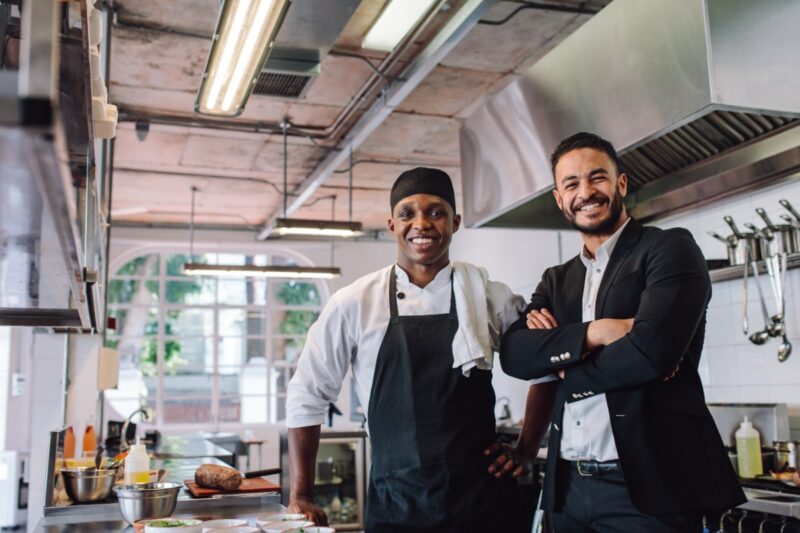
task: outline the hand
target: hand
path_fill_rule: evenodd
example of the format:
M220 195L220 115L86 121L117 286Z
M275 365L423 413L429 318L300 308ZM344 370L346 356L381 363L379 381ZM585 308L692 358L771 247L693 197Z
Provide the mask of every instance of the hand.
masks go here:
M496 455L493 461L488 468L488 472L498 479L509 475L513 478L519 477L529 472L525 465L526 460L522 453L516 447L512 447L498 442L494 442L484 450L484 456Z
M548 309L543 308L540 310L531 310L526 316L528 329L552 329L558 327L558 322Z
M622 319L613 319L608 318L592 321L589 325L586 336L586 346L589 351L611 344L625 336L632 328L634 322L634 318Z
M309 498L292 498L288 506L288 513L297 514L303 514L308 520L313 522L317 526L328 526L328 522L327 517L322 508L317 505Z

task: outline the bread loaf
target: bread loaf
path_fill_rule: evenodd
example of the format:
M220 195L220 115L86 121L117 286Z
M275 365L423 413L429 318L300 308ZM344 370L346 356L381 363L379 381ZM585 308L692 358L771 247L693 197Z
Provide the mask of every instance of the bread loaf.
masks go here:
M202 464L197 469L195 473L195 483L200 487L224 490L237 490L241 484L242 480L240 472L232 468L211 464Z

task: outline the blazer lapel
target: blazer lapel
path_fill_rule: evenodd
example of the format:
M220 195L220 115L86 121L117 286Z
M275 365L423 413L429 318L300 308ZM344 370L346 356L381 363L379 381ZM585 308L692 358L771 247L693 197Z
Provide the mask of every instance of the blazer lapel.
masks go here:
M585 267L577 255L572 261L565 279L566 284L565 291L565 295L567 319L564 323L579 323L583 321L582 318L583 294L585 282L586 271Z
M605 304L609 288L613 282L619 270L619 268L628 256L631 248L639 241L642 231L642 227L636 220L631 219L623 231L618 240L611 255L605 274L603 276L598 292L596 304L596 318L602 318Z

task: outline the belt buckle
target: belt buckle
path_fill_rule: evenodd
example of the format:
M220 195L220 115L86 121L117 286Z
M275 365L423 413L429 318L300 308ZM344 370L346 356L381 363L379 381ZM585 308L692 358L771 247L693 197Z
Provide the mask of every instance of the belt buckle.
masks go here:
M582 470L581 466L584 461L580 460L579 460L577 461L576 462L576 468L579 475L583 477L592 477L593 475L592 473L586 472Z

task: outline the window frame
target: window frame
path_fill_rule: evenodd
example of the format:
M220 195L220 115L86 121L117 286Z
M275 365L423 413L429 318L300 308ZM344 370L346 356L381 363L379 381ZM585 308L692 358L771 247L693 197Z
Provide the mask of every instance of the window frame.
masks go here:
M320 313L330 297L330 288L326 280L299 280L316 286L320 302L316 305L305 305L234 304L220 303L218 284L215 288L214 303L191 304L166 302L167 281L191 281L192 277L167 274L167 261L170 255L181 255L176 246L154 245L140 245L132 248L114 258L109 267L109 283L120 280L128 280L140 282L158 281L158 303L150 301L145 305L108 302L107 311L149 308L157 310L158 326L156 335L135 334L124 337L117 330L113 334L113 339L119 341L125 339L156 339L156 363L155 418L144 424L149 428L173 431L196 431L199 423L214 431L227 430L235 431L265 425L282 423L283 419L273 418L280 402L287 395L273 390L272 370L283 372L285 368L296 368L297 362L275 361L273 341L285 338L305 338L304 335L281 334L277 332L277 325L273 323L274 313L285 311L311 311ZM165 341L181 338L199 338L212 339L212 372L208 373L212 383L210 418L208 422L165 422ZM223 338L257 339L263 341L264 349L266 390L264 394L252 394L242 390L235 396L222 394L220 383L220 345ZM184 309L205 309L213 311L213 335L197 335L165 334L165 327L168 311ZM264 312L264 334L220 336L219 327L220 311L232 309ZM266 255L271 262L277 256L304 266L315 266L311 260L293 250L282 247L266 247L255 250L236 244L229 246L195 247L195 255L213 254ZM265 420L257 422L220 421L221 398L262 398L264 403ZM155 254L159 257L157 275L145 274L140 275L116 274L124 265L136 258ZM267 278L267 291L277 290L282 284L292 280L277 278ZM140 396L134 398L119 398L118 401L141 401ZM108 342L110 332L106 331L104 343ZM199 394L190 398L208 398ZM111 403L111 399L107 397L105 401Z

